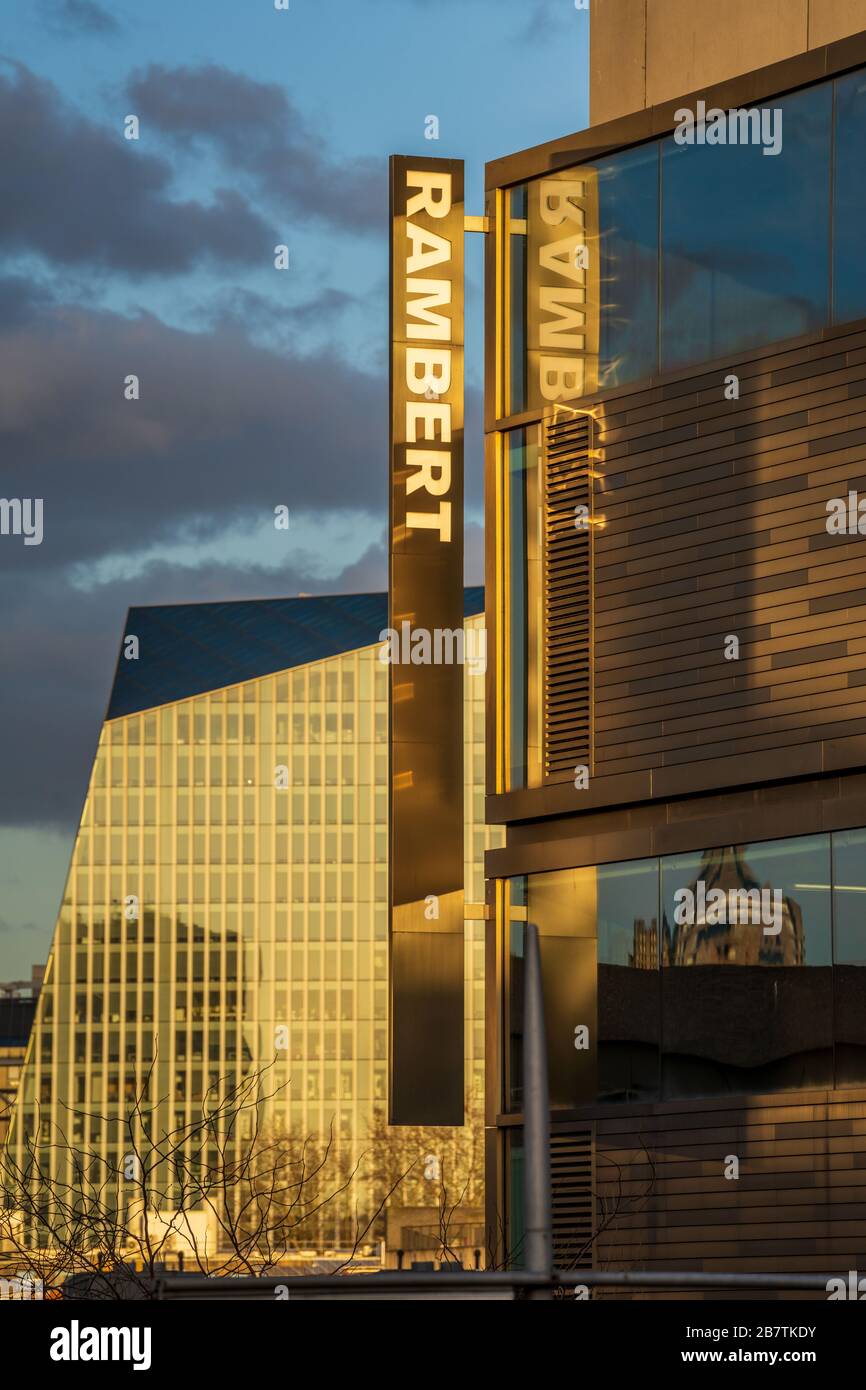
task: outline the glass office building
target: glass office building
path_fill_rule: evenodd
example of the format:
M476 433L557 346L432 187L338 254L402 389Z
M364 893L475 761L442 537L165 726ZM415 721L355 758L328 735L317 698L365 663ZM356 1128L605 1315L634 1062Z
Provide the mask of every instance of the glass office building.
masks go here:
M333 1149L318 1188L330 1191L361 1161L354 1181L293 1234L294 1244L314 1250L351 1248L358 1226L380 1201L384 1181L420 1136L385 1133L387 1045L387 667L380 659L379 633L387 627L387 596L376 594L150 608L130 611L108 712L101 734L23 1072L10 1142L21 1160L26 1134L43 1146L42 1160L55 1182L71 1181L76 1155L96 1155L117 1171L130 1144L124 1121L152 1066L149 1095L155 1134L194 1124L207 1092L218 1095L260 1068L267 1068L264 1091L273 1094L254 1119L259 1134L282 1135L320 1155L332 1131ZM483 1078L483 852L497 834L483 823L483 681L465 671L466 836L465 1055L469 1121L480 1131ZM395 1193L393 1204L437 1207L423 1163ZM483 590L466 590L467 627L482 625ZM252 1139L249 1113L236 1125L231 1152L239 1156ZM385 1233L378 1219L364 1242L368 1246ZM479 1202L482 1172L472 1188Z
M487 586L495 675L488 721L488 819L506 826L506 845L489 853L488 1194L505 1225L504 1250L519 1259L523 936L527 920L539 926L554 1130L554 1238L560 1264L715 1270L832 1270L855 1266L866 1192L857 1175L866 1135L866 778L866 557L855 501L866 488L866 278L860 253L866 138L866 38L863 34L702 92L701 123L694 96L630 115L488 165ZM832 531L827 515L853 492L855 525ZM740 1180L725 1179L725 1156L740 1156Z

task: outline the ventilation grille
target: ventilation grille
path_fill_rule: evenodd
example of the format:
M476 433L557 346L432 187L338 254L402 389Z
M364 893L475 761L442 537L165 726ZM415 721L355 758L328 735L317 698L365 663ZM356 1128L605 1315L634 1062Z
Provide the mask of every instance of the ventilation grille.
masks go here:
M593 1151L592 1130L586 1129L567 1133L552 1133L550 1142L551 1156L552 1216L554 1268L561 1271L591 1269L593 1264L594 1201L593 1196Z
M591 421L588 415L549 420L545 425L543 475L544 502L543 611L545 641L543 671L544 777L558 780L573 776L576 765L592 766L592 674L591 651L592 593L592 481L590 475ZM586 507L588 520L584 527L576 527L577 507Z

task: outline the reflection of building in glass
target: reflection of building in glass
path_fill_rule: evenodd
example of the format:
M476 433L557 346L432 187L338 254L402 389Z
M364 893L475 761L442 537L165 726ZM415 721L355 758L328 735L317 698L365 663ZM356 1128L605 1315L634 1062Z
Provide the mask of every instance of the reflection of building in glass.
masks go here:
M54 1139L62 1123L70 1145L45 1156L56 1177L67 1179L76 1149L120 1162L129 1146L122 1119L152 1065L153 1132L193 1122L208 1090L270 1065L267 1090L285 1086L258 1117L262 1133L284 1133L321 1151L333 1125L334 1145L326 1174L328 1190L370 1148L354 1183L304 1228L299 1241L316 1249L353 1243L356 1212L363 1217L405 1164L400 1131L386 1131L387 985L387 667L379 659L378 634L388 625L385 594L132 609L126 631L140 640L138 660L120 658L107 718L102 729L25 1066L11 1137L20 1156L24 1132ZM483 850L495 834L483 825L483 680L465 673L466 903L483 904ZM465 1049L467 1090L479 1097L483 1084L483 925L466 921ZM439 1200L420 1169L395 1197L420 1224ZM467 612L479 614L484 593L467 589ZM232 1151L241 1154L251 1135L239 1125ZM461 1147L461 1131L441 1135L443 1148Z
M781 895L780 931L766 932L756 896L763 891L772 897L772 886L760 883L745 862L740 848L731 846L705 854L699 873L688 888L695 897L700 882L707 897L713 890L721 890L739 913L735 921L729 908L726 922L713 921L709 910L691 923L672 923L664 916L664 965L802 965L807 963L802 911L798 903L789 896ZM747 910L743 894L750 895Z
M654 918L649 924L641 918L634 920L633 939L633 947L628 958L628 967L638 969L658 969L658 923Z

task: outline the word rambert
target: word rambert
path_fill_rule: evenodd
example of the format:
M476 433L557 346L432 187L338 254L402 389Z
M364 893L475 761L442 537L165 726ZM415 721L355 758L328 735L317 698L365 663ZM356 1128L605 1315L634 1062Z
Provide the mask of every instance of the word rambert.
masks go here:
M762 155L776 156L782 151L782 109L757 108L743 109L736 108L725 111L719 108L707 108L705 101L699 99L695 112L688 108L679 108L675 114L676 127L673 138L678 145L763 145Z

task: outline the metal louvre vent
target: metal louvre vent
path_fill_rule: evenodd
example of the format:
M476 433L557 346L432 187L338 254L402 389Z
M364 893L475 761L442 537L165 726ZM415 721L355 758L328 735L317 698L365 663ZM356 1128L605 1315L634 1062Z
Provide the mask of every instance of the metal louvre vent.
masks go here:
M543 695L544 775L561 781L563 773L573 776L575 765L592 766L592 685L591 646L592 596L592 481L590 475L591 419L587 415L550 419L544 427L543 492ZM587 507L587 525L577 527L577 507Z
M551 1160L552 1214L554 1267L560 1270L592 1269L593 1263L594 1202L593 1197L593 1140L591 1128L572 1132L552 1133L550 1142Z

